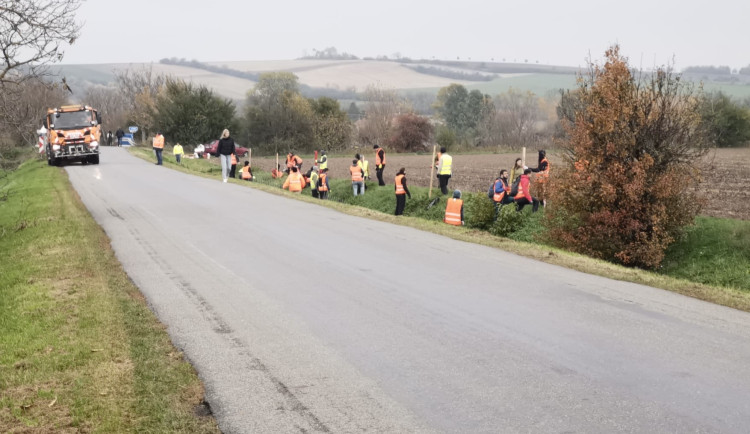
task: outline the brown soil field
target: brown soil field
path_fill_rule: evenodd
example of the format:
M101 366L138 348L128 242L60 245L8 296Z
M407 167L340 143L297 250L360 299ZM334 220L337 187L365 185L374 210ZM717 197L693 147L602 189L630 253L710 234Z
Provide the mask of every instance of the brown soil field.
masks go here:
M708 201L702 213L709 216L750 220L750 147L739 149L718 149L710 152L705 158L703 180L699 188L705 195ZM508 153L504 154L483 154L453 155L453 175L449 183L449 189L459 189L465 192L486 191L501 169L510 169L519 154ZM402 155L390 153L386 157L387 162L384 178L387 184L392 185L395 174L400 167L405 167L409 185L429 186L431 155ZM329 167L332 178L348 178L348 168L351 164L352 157L329 158ZM256 158L252 165L266 171L273 169L275 161L268 158ZM370 177L375 180L374 155L367 154L366 158L371 164ZM536 166L537 156L535 152L527 154L527 161L532 168ZM553 174L555 165L560 162L560 158L550 151L550 159ZM311 158L304 161L303 171L308 171ZM279 156L282 167L284 156ZM433 186L437 189L437 179Z

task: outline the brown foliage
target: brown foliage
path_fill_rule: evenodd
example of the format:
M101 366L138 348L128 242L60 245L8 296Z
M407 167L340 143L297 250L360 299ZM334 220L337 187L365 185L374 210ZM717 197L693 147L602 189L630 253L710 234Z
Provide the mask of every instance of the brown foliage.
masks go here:
M409 113L396 116L391 136L388 138L387 143L388 148L396 152L416 152L425 150L425 146L432 138L433 128L429 120L425 117L412 113Z
M607 51L604 66L590 65L588 75L579 78L578 100L572 122L569 115L560 117L564 134L561 145L565 151L565 163L552 174L551 202L546 219L552 240L559 245L596 257L626 264L652 268L660 265L666 249L699 212L701 201L692 187L699 181L698 158L705 153L705 139L697 109L700 100L695 93L667 68L661 68L652 73L634 77L617 45Z

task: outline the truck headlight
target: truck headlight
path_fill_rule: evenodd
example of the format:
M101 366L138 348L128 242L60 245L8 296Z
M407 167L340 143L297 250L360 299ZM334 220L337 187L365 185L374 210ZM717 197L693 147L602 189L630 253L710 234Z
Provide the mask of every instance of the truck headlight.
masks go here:
M52 146L52 150L55 151L59 151L60 149L60 145L55 144L53 145Z
M96 149L98 146L98 142L96 141L91 141L88 146L92 149Z

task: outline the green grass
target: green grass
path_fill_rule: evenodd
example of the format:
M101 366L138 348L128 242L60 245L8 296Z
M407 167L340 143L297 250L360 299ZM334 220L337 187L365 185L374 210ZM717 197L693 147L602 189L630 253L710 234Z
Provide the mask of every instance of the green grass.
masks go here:
M661 272L667 275L712 285L730 287L750 292L750 221L705 217L697 217L695 226L689 229L684 238L671 246L667 251Z
M204 399L202 386L193 369L172 345L163 327L148 308L138 289L130 282L110 248L108 238L90 216L72 189L63 170L47 166L46 162L35 160L26 163L0 180L0 432L96 431L101 432L218 432L213 417L196 417L193 409Z
M522 227L506 237L493 236L486 231L467 227L453 227L442 222L446 199L441 199L440 204L428 209L427 188L411 187L412 199L407 201L404 216L394 217L395 203L393 186L378 187L372 182L368 183L369 188L363 197L352 197L350 180L334 178L331 182L331 200L323 201L310 197L309 189L305 189L302 194L293 195L280 189L284 179L272 179L269 173L255 170L256 182L229 181L250 187L331 208L344 213L428 231L455 239L501 249L534 259L584 272L618 280L627 281L664 289L707 301L750 312L750 293L747 289L747 283L736 285L732 283L747 275L748 263L746 254L743 260L736 260L736 277L722 277L723 271L706 267L689 275L679 273L689 261L677 253L694 248L679 242L667 254L666 264L673 260L676 264L666 267L660 273L625 267L563 250L543 244L544 229L542 225L543 210L535 214L530 212L530 207L525 208ZM165 165L181 171L215 179L220 179L220 168L215 162L203 160L183 160L183 165L178 166L171 155L165 155ZM706 232L705 236L725 240L732 235L706 227L704 222L721 221L726 219L698 218L696 227L691 234ZM144 159L153 161L153 154L149 148L131 148L131 152ZM747 222L726 220L725 225L747 228ZM743 245L747 253L747 229L743 229L744 238L738 239L734 245ZM723 261L724 252L714 249L712 254L718 262ZM467 201L472 197L482 197L484 193L463 193ZM433 197L440 196L439 190L433 189ZM467 224L471 223L472 215L466 215ZM722 245L722 240L714 245Z

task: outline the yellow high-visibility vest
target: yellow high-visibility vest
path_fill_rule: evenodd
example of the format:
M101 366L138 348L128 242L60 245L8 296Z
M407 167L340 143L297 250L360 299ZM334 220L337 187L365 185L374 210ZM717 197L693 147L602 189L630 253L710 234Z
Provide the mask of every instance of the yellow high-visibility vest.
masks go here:
M441 158L441 161L442 165L438 174L441 175L451 175L452 173L452 158L451 156L447 154L443 154Z

